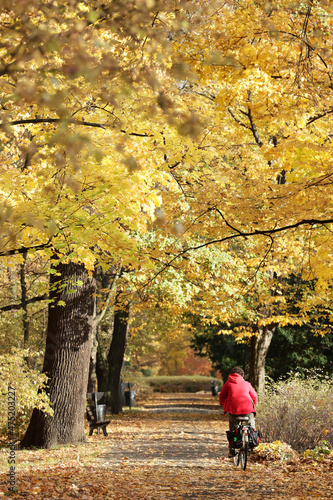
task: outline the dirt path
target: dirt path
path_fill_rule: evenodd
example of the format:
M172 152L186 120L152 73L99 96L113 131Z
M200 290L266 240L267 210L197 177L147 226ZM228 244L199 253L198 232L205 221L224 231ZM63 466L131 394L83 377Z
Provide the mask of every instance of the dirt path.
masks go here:
M276 500L307 500L311 498L326 500L333 499L332 462L288 463L278 461L261 463L255 460L255 456L250 457L246 471L234 467L227 455L228 450L225 434L227 421L220 411L217 399L208 394L192 395L158 395L143 408L125 412L121 417L113 419L108 428L109 436L93 434L86 445L58 450L44 451L22 451L19 457L21 464L17 472L18 492L12 497L31 500L37 498L48 500L77 498L81 500L107 499L114 500L228 500L234 499L259 500L269 498ZM0 498L4 496L5 477L0 475Z
M117 423L115 428L109 428L109 432L114 435L116 441L110 453L104 454L102 460L111 465L120 465L125 459L134 464L181 466L206 466L219 467L221 460L228 452L225 434L227 425L215 399L206 394L195 395L185 394L160 394L143 407L143 411L135 423L135 432L121 423Z
M318 466L305 468L280 463L260 464L250 455L247 471L236 468L227 456L228 450L225 431L228 427L227 419L221 412L216 398L206 394L194 395L176 394L174 395L157 395L150 404L146 404L139 420L130 428L119 422L112 431L116 438L111 451L98 457L105 466L110 468L119 480L127 477L130 484L130 490L135 497L159 500L170 498L188 500L188 499L221 500L244 498L251 500L258 500L267 498L297 500L313 498L326 499L333 498L332 481L332 470L325 470ZM126 492L121 498L130 498Z

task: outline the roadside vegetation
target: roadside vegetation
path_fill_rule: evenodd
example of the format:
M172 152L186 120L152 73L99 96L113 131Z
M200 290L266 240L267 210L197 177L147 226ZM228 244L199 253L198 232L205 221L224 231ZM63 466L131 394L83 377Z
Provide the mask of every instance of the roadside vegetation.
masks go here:
M146 377L147 383L153 388L154 392L160 392L169 393L176 392L193 393L201 391L211 391L211 388L213 381L220 389L222 385L222 381L214 377L200 376L153 376L151 377Z
M269 442L281 441L288 444L299 453L308 450L325 450L328 454L333 447L333 415L332 411L333 405L333 380L326 376L322 377L315 375L304 378L297 374L287 379L268 384L264 398L257 404L257 423L264 435L264 441Z

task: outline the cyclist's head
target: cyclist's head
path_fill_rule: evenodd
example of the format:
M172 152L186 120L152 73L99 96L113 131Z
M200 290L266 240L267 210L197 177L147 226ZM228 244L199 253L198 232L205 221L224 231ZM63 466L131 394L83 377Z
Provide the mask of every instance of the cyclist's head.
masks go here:
M242 368L235 366L237 367L232 368L230 373L233 374L231 373L236 373L240 375L244 378L245 373L244 372Z

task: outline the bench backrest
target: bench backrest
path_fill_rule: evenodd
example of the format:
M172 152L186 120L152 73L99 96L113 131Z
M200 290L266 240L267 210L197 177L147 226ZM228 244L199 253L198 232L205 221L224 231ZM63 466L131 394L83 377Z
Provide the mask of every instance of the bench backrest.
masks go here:
M86 409L87 417L88 421L95 422L96 420L96 419L93 409L89 406L88 405Z

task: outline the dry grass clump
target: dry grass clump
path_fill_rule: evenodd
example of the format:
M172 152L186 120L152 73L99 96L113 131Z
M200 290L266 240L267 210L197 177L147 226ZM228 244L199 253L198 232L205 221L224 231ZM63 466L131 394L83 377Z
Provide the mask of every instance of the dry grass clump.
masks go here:
M287 380L270 384L264 397L257 406L257 424L263 433L264 441L272 443L276 441L281 441L291 446L293 450L300 452L314 448L324 439L332 449L333 445L333 381L328 378L309 377L308 379L303 379L296 375Z

